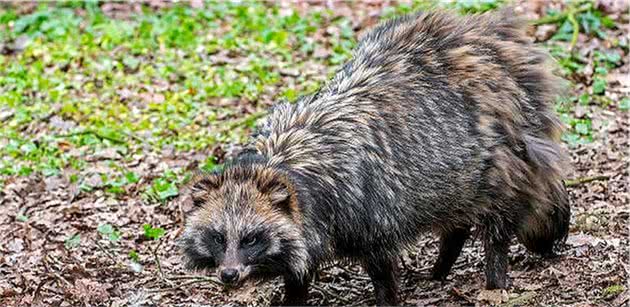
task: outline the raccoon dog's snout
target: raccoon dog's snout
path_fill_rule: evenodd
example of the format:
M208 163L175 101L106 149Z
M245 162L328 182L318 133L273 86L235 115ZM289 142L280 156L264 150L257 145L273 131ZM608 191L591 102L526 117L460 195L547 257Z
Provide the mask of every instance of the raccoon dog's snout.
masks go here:
M233 268L226 268L221 271L219 275L222 282L226 284L232 284L239 280L239 272L237 269Z

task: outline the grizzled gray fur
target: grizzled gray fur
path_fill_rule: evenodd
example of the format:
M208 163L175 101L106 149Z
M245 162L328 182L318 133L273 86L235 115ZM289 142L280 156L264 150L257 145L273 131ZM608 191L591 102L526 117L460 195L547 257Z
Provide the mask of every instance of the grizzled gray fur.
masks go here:
M361 39L352 57L325 86L313 95L303 97L294 104L280 104L272 110L243 153L228 163L223 171L213 174L200 174L191 182L190 191L197 207L189 216L182 244L189 268L216 270L225 284L237 285L244 280L285 276L285 303L298 305L306 303L309 281L320 264L336 259L352 260L362 264L373 281L377 304L397 305L397 258L401 250L414 244L422 232L435 232L441 239L439 256L433 271L434 279L445 279L473 228L479 231L484 244L487 289L507 287L507 256L510 239L515 236L531 251L546 256L553 255L554 248L566 238L570 214L569 201L561 178L566 158L558 143L561 125L551 108L559 90L559 81L551 74L546 55L531 44L525 35L523 24L511 17L512 12L461 17L439 11L405 16L379 25Z

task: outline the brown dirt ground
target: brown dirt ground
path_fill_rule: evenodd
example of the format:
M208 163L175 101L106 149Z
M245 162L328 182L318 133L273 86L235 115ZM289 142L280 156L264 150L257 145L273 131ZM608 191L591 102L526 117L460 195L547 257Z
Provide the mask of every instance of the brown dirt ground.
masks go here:
M185 304L265 305L279 301L282 294L279 281L249 287L228 293L219 286L182 269L175 240L182 228L184 217L178 203L147 204L141 199L139 191L131 191L126 199L112 199L100 190L90 193L81 192L64 177L45 177L35 176L12 178L0 195L0 305L82 305L141 306ZM628 279L628 243L630 210L628 195L628 170L630 163L628 152L629 112L593 107L587 110L601 125L593 143L570 149L574 167L570 177L577 178L605 175L605 179L585 183L569 188L573 208L571 232L561 257L551 260L543 260L528 254L522 246L514 244L512 248L509 277L512 285L504 294L483 292L482 251L478 240L468 243L446 282L441 283L428 280L426 276L437 253L437 243L434 237L427 235L420 238L418 244L402 257L401 291L406 305L472 305L485 303L482 298L511 305L570 305L581 306L604 305L620 306L629 304ZM309 303L319 305L362 305L374 303L371 284L365 273L358 266L335 264L322 269L317 277L311 290ZM185 166L197 160L195 153L177 155L166 154L140 156L131 167L155 170L168 166ZM125 235L118 245L102 239L96 231L96 226L104 222L117 225ZM141 225L148 222L164 227L168 234L158 242L145 240L141 232ZM68 251L63 245L68 233L81 233L80 247ZM127 253L131 248L140 251L140 265L130 262ZM604 289L614 285L626 287L622 294L610 295ZM621 84L612 84L613 90L627 96L628 88ZM617 73L628 75L628 65L626 61ZM18 221L17 215L29 215L28 222ZM370 14L359 14L359 23ZM161 266L161 273L157 265L156 256ZM354 15L351 10L339 10Z

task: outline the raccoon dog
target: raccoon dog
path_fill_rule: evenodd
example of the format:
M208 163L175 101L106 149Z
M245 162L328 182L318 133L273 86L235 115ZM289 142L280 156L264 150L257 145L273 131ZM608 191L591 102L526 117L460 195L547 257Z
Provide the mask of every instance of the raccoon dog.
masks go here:
M214 270L225 284L237 285L244 280L285 277L285 304L302 305L306 303L309 281L320 264L335 259L351 260L361 264L373 281L377 305L394 305L399 303L397 292L397 259L400 251L415 243L420 232L432 231L440 235L439 258L433 269L433 279L444 279L458 256L473 227L481 232L485 256L486 289L506 288L507 258L510 239L514 236L532 252L547 256L567 237L570 214L569 201L561 179L566 157L558 144L562 124L550 109L559 90L558 82L545 64L548 57L529 42L520 23L509 12L460 17L442 11L409 15L383 23L372 30L359 42L352 57L325 86L313 95L302 97L294 104L279 104L272 110L244 150L218 173L197 175L188 188L196 207L189 215L186 230L180 240L189 268Z

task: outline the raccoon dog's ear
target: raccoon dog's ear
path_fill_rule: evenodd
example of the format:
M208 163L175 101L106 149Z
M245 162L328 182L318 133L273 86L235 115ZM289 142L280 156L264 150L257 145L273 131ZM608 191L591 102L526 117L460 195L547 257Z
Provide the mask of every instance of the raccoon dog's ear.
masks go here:
M203 205L209 193L213 190L219 189L222 183L222 179L220 175L216 174L211 174L198 172L193 175L191 180L188 185L189 194L192 199L192 203L194 207L199 207Z
M258 183L258 187L261 193L268 195L271 201L272 205L276 207L289 214L293 213L292 212L292 199L293 191L291 187L289 182L285 178L281 177L273 177Z
M286 202L288 203L290 199L290 193L287 187L282 184L279 184L273 188L269 191L267 192L270 198L273 205L282 205Z

